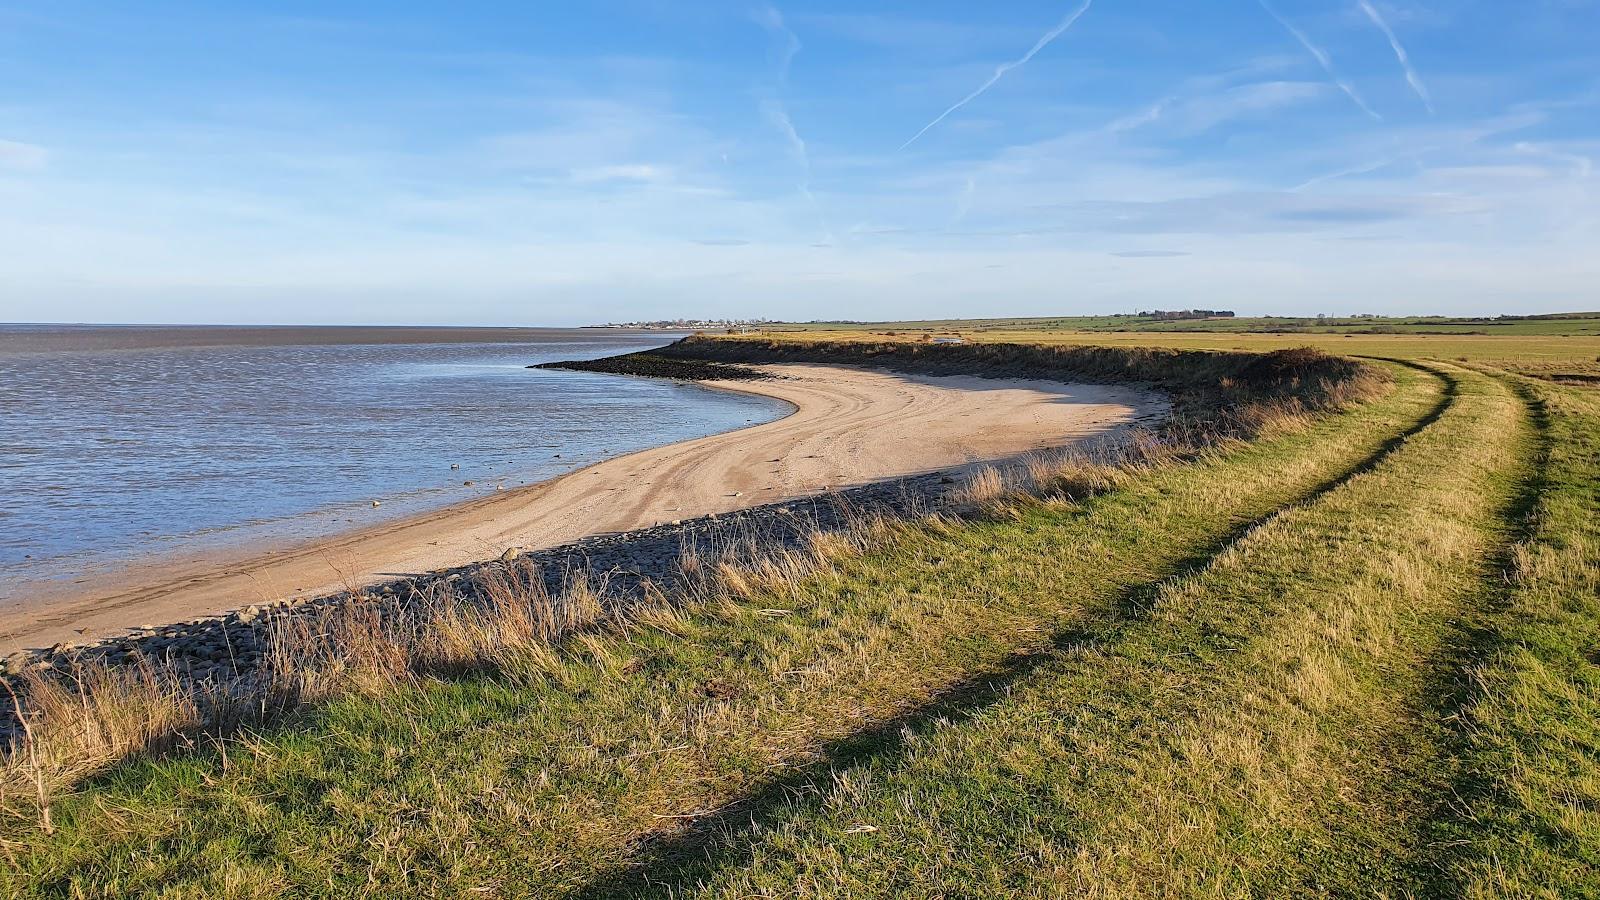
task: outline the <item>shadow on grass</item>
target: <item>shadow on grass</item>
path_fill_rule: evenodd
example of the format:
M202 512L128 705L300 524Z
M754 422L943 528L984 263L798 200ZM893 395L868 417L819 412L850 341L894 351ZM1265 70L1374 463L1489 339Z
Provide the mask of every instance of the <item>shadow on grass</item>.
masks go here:
M643 842L635 851L635 863L598 876L573 894L585 900L656 895L674 896L719 872L751 861L756 831L770 829L818 810L825 799L832 772L871 760L893 767L900 761L914 737L925 735L947 724L969 721L1009 695L1015 684L1067 651L1090 644L1106 644L1145 616L1163 587L1199 571L1230 546L1287 509L1308 504L1378 465L1412 438L1438 421L1459 396L1459 382L1447 372L1407 361L1393 361L1444 381L1445 388L1436 404L1415 423L1383 443L1357 465L1317 485L1297 499L1238 526L1201 551L1185 559L1163 578L1129 587L1114 604L1115 616L1101 627L1063 631L1054 636L1048 646L1013 656L997 669L959 682L889 721L826 744L818 760L758 786L751 793L673 833Z

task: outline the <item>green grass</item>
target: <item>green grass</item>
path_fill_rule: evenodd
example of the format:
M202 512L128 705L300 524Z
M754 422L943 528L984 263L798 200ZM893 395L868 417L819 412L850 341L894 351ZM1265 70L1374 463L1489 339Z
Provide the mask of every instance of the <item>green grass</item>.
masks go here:
M1482 334L1513 337L1600 335L1600 313L1568 313L1537 316L1461 317L1424 316L1408 317L1287 317L1277 316L1166 320L1134 315L928 320L877 323L827 322L771 325L767 329L812 332L846 331L971 332L1136 332L1158 334L1206 332L1217 333L1354 334Z
M1119 619L1156 584L1203 562L1249 524L1338 482L1439 407L1440 381L1405 369L1389 398L1220 456L1164 470L1081 505L1032 505L1009 517L944 528L906 530L885 548L783 592L668 619L622 636L577 642L546 680L520 684L486 678L434 682L374 699L346 698L269 732L186 757L130 763L56 806L56 833L13 829L14 885L21 893L118 895L163 889L168 896L339 895L362 891L457 896L471 891L552 896L582 891L646 859L658 841L694 835L705 816L747 805L836 760L894 744L900 723L921 721L948 691L958 696L1062 633Z
M1453 319L1438 317L1322 320L1264 317L1168 322L1125 316L951 320L875 323L816 323L770 326L761 332L768 337L793 340L920 340L924 334L958 334L971 342L1175 348L1180 349L1261 351L1310 346L1338 355L1399 359L1423 359L1483 363L1544 379L1577 381L1591 386L1600 384L1600 313L1576 313L1538 317L1497 319Z
M1025 896L1600 896L1600 392L1505 374L1502 352L1525 341L1516 369L1577 365L1569 347L1592 338L1324 335L1379 355L1445 362L1393 364L1394 389L1364 405L1137 477L1084 502L1008 501L983 518L897 527L866 555L839 557L823 572L568 641L535 677L434 678L372 696L349 695L258 732L162 758L133 759L58 800L52 833L19 818L0 820L0 887L20 896L707 896L718 897ZM1304 345L1304 335L1098 335L1107 342Z
M1082 331L1055 329L1019 330L961 332L966 339L978 343L1019 343L1052 346L1076 345L1260 352L1309 346L1340 355L1380 358L1482 363L1544 377L1568 370L1600 375L1600 334L1546 335L1373 335L1369 334L1185 333ZM854 329L828 333L769 331L763 336L784 340L918 340L921 332L898 330L891 326L858 326Z

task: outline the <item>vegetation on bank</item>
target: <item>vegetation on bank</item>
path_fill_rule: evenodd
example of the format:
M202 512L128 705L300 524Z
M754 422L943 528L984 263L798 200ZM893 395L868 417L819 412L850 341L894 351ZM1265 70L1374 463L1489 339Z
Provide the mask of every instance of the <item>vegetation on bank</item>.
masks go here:
M0 884L23 896L309 896L951 896L1363 894L1426 896L1580 896L1600 893L1600 672L1599 394L1450 363L1388 364L1390 390L1315 353L1263 359L1230 354L1114 353L984 347L768 347L762 353L942 371L1017 366L1003 373L1130 379L1146 365L1189 380L1191 416L1246 402L1250 411L1191 421L1112 458L1056 457L974 477L957 509L911 520L863 520L804 549L709 569L692 594L624 611L574 605L557 627L526 624L530 597L513 582L493 609L450 606L398 630L352 621L346 631L298 637L320 701L270 725L167 756L139 756L52 798L53 821L44 829L26 791L0 799ZM696 348L702 359L740 365L758 343L722 341Z
M1229 319L1230 330L1149 331L1124 329L1125 317L994 320L955 320L940 322L807 325L801 330L783 330L789 326L768 325L761 330L762 339L809 342L817 340L918 343L935 334L959 334L966 342L1060 346L1088 346L1262 352L1311 346L1333 355L1395 359L1425 359L1480 363L1552 381L1590 385L1600 384L1600 313L1507 320L1507 325L1481 335L1468 328L1452 333L1438 327L1424 332L1374 333L1359 330L1315 329L1303 332L1265 330L1260 319Z
M1164 335L1191 332L1220 333L1426 335L1551 336L1600 335L1600 312L1587 312L1469 317L1425 316L1239 316L1227 311L1198 310L1170 312L1153 311L1125 315L926 320L873 323L857 322L760 323L761 329L818 332L860 331L937 332L1034 332L1043 331L1156 333Z

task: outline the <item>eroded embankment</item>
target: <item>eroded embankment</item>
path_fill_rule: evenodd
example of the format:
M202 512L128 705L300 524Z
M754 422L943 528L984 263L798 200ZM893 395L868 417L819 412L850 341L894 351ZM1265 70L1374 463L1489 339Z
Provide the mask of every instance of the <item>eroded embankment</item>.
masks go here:
M1315 419L1255 420L1268 431L1250 445L1222 439L1188 457L1131 469L1083 500L1042 503L1014 496L974 520L933 519L880 529L867 555L833 554L820 570L737 571L703 602L655 610L623 630L598 629L543 650L520 677L406 682L387 685L374 697L351 694L227 753L137 764L56 806L56 835L27 828L15 838L19 884L95 894L136 892L160 886L175 895L229 895L245 884L261 894L368 889L446 894L605 894L618 873L669 874L660 867L740 821L767 819L789 795L853 759L898 757L908 733L980 709L974 689L1055 642L1085 639L1142 612L1153 590L1210 559L1278 510L1326 493L1387 454L1441 413L1442 385L1428 375L1402 372L1394 394L1349 412ZM1046 480L1078 475L1083 468L1063 467ZM131 821L111 811L138 807Z
M1362 363L1307 348L1261 353L1249 353L1145 347L1053 346L993 343L950 345L903 342L803 341L694 336L659 349L597 361L608 371L649 376L678 367L690 379L700 378L705 366L736 366L769 363L812 363L877 367L926 375L968 375L977 377L1148 384L1164 388L1178 399L1182 411L1208 417L1222 408L1250 403L1295 401L1316 409L1333 408L1360 395L1371 372Z

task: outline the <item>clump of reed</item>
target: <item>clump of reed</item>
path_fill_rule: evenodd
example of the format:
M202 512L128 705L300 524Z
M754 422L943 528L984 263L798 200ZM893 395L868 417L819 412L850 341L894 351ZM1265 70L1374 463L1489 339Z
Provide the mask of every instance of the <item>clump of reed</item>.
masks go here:
M18 729L12 745L0 758L0 811L13 811L19 800L34 807L45 830L51 830L49 795L59 786L70 783L133 752L160 748L179 740L202 724L208 711L218 707L204 686L185 684L170 667L143 661L134 665L112 666L100 662L73 667L65 676L48 676L35 670L21 672L9 682L0 681L12 703Z
M436 581L406 597L369 597L327 608L312 616L287 616L273 623L261 675L265 688L288 706L320 701L351 691L373 693L422 677L494 670L526 676L539 671L551 645L574 631L600 622L607 614L604 582L585 573L569 572L562 590L549 592L543 572L524 560L481 570L466 590L456 590L450 581Z
M1295 397L1259 400L1217 410L1209 416L1176 415L1158 429L1133 429L1117 441L1034 453L1011 465L988 465L977 468L951 496L952 506L965 514L1014 515L1018 504L1078 502L1119 488L1152 469L1220 452L1252 439L1304 428L1318 411L1345 408L1372 395L1380 383L1375 381L1358 388L1327 391L1327 400L1315 406Z

